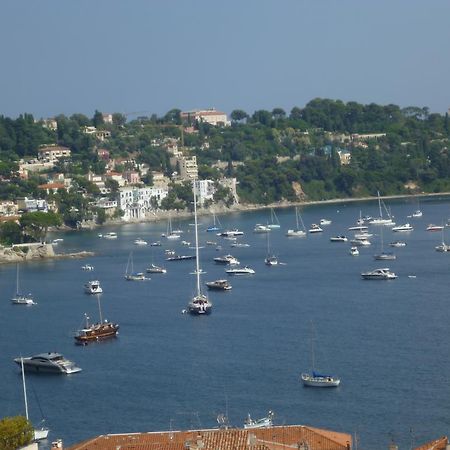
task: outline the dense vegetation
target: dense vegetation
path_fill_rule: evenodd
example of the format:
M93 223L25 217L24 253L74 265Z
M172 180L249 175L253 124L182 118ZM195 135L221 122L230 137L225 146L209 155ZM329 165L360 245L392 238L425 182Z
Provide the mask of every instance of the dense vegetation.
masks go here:
M29 421L24 416L17 416L15 417L7 417L0 419L0 449L5 450L15 450L32 442L33 436L33 428Z
M80 188L84 189L84 196L74 193L56 196L55 200L60 206L66 222L76 223L84 211L88 209L86 195L94 196L98 194L82 177L90 170L98 174L105 173L105 163L99 159L95 150L100 147L108 149L112 157L132 157L139 163L147 163L151 170L161 171L170 176L173 171L163 141L169 137L182 138L188 153L197 155L200 177L216 180L222 176L235 176L238 181L238 192L242 202L269 203L285 200L311 199L311 200L372 195L379 191L384 195L409 193L450 191L449 130L449 115L431 114L427 108L369 105L325 99L314 99L303 108L294 107L289 114L279 107L271 111L259 110L251 114L238 109L231 113L232 125L228 127L216 127L203 123L191 123L196 131L192 133L182 132L180 110L174 109L162 117L142 117L128 122L122 114L114 114L112 124L106 124L98 110L91 119L81 114L57 117L58 131L50 131L27 114L14 120L0 116L0 179L12 178L14 182L0 181L0 199L11 199L27 193L36 197L44 195L36 189L42 179L37 175L21 182L15 175L19 158L36 157L40 145L52 143L68 146L72 151L72 161L60 163L54 170L75 177ZM111 131L111 138L101 143L83 132L82 126L92 126ZM187 206L183 187L177 187L166 202L171 206ZM386 133L376 139L359 140L351 136L355 133ZM352 161L347 165L340 165L338 152L350 152ZM223 164L219 170L215 165L219 160ZM127 169L126 163L118 169Z

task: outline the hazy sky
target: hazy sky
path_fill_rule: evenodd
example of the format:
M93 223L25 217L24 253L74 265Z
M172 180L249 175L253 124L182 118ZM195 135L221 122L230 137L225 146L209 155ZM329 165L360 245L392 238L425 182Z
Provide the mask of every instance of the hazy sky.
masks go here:
M228 113L239 108L251 113L257 109L302 107L310 100L317 97L406 106L428 106L432 112L446 112L450 104L450 0L108 0L3 0L0 11L1 64L0 69L0 114L12 117L24 112L33 113L37 118L79 112L92 117L94 111L149 114L163 114L172 108L188 109L215 107Z

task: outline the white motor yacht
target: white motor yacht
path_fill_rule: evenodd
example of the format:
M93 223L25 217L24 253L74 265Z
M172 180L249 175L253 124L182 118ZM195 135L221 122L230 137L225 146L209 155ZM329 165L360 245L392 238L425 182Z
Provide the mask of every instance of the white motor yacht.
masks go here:
M430 223L426 229L427 231L431 231L433 232L438 231L442 231L444 227L439 225L431 224Z
M272 427L273 425L273 421L274 413L271 411L269 411L267 417L255 420L251 418L250 414L248 414L247 418L244 423L244 429L265 428Z
M163 274L167 273L167 269L164 268L156 265L155 264L151 264L151 266L146 269L147 274L148 273Z
M406 223L404 224L392 227L392 231L394 232L406 232L413 231L414 228L408 223Z
M23 360L23 366L25 371L32 371L44 373L57 373L70 374L80 372L82 369L76 366L75 363L64 358L60 353L51 352L39 354L29 357L20 358L20 357L13 359L20 367Z
M118 237L116 232L109 232L103 235L104 240L105 239L110 239L108 240L117 239L117 237Z
M347 237L343 235L338 235L340 236L335 236L330 238L330 241L333 242L347 242L348 240L348 238Z
M408 244L406 242L402 241L396 241L389 243L389 246L394 247L404 247Z
M227 237L234 237L243 235L245 233L242 231L237 230L239 229L234 229L232 230L227 230L223 232L219 233L217 233L218 236Z
M380 268L368 272L364 272L360 274L363 279L370 280L387 280L396 279L397 275L393 272L390 271L389 268Z
M254 270L247 266L246 266L239 268L235 268L226 270L226 273L229 275L244 275L255 274L255 270Z
M310 233L318 233L323 232L323 229L317 224L313 223L308 231Z
M103 291L98 280L93 280L88 282L84 285L85 289L85 292L88 294L99 294L103 292Z
M217 257L214 258L214 262L218 264L231 265L239 265L240 263L238 259L233 256L229 254L228 255Z
M92 271L94 270L94 266L93 266L89 264L86 264L82 266L82 268L81 266L82 270L88 271Z
M271 231L271 228L268 226L260 224L256 224L253 230L254 233L266 233Z
M356 246L352 246L349 251L350 255L355 256L359 255L359 251L357 247Z
M143 246L148 245L147 241L144 240L140 238L134 240L134 245Z
M319 224L322 226L330 225L333 222L329 219L320 219Z

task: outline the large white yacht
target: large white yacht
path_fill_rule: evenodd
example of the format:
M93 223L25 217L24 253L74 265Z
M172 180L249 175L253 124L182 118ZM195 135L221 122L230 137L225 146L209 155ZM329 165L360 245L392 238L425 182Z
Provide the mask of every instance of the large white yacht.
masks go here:
M245 267L240 267L226 270L226 273L229 275L244 275L255 274L255 270L254 270L247 266L243 266Z
M214 258L214 262L218 264L233 265L239 265L240 263L238 259L233 256L229 254L228 255L217 257Z
M395 279L398 277L395 273L390 271L389 268L380 268L368 272L364 272L360 274L363 279L372 280L386 280Z
M313 387L335 387L339 386L341 380L339 378L329 375L324 375L313 371L312 374L306 373L301 373L301 379L304 386Z
M83 369L77 367L75 363L64 358L60 353L53 352L50 352L22 358L20 357L13 359L20 367L23 360L23 366L25 371L32 371L46 373L57 373L70 374L79 372Z
M100 287L100 282L97 280L93 280L88 282L84 285L85 289L85 292L88 294L99 294L103 292L101 285Z
M273 421L274 413L271 411L269 411L267 417L255 420L251 418L250 414L248 414L247 418L244 422L244 429L266 428L274 426L273 425Z

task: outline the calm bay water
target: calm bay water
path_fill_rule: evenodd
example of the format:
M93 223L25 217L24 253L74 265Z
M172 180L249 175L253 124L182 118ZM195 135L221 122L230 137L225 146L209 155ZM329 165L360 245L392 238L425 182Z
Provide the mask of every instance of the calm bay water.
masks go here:
M220 216L223 227L243 229L249 248L229 248L230 242L203 231L210 225L208 217L201 217L200 241L214 240L224 248L220 253L211 245L201 249L201 265L206 272L202 281L225 277L224 266L214 265L212 258L229 252L256 270L255 276L230 278L234 288L229 292L210 292L214 308L210 317L192 317L182 313L195 289L194 261L165 262L164 250L171 247L182 253L191 252L179 242L163 243L162 247L138 247L132 244L138 236L150 242L160 240L167 224L134 224L100 231L118 231L118 241L99 239L96 232L64 233L59 251L93 250L97 256L84 260L68 260L21 264L21 288L33 293L39 305L32 307L13 306L9 300L15 289L15 266L0 266L0 324L2 344L0 371L3 388L0 394L0 417L24 413L21 378L12 358L56 350L77 363L84 371L70 376L27 375L30 416L36 424L41 418L41 406L53 439L62 438L67 446L98 434L216 427L215 417L227 409L231 424L241 426L248 412L255 418L275 410L275 424L304 424L357 434L360 448L371 449L386 447L392 438L404 448L448 433L450 414L450 358L449 298L450 254L436 252L433 247L441 242L442 234L424 231L428 223L440 224L450 216L450 202L446 199L423 202L421 219L406 219L418 206L412 201L389 202L397 223L411 222L416 228L412 233L395 233L385 228L384 243L402 239L409 245L395 250L397 261L375 262L372 255L380 250L380 236L374 236L371 247L361 249L358 258L349 256L350 243L329 243L330 236L345 234L361 213L378 215L376 202L308 207L301 211L306 226L325 217L333 221L323 233L300 238L285 238L284 231L295 226L294 209L276 210L282 229L271 232L270 245L284 265L266 268L263 261L266 254L266 236L251 233L255 224L269 221L268 210ZM75 346L72 334L82 324L84 312L97 319L97 300L83 293L83 284L90 279L99 279L103 285L102 306L104 318L121 323L119 338L82 347ZM299 381L300 372L310 369L311 320L315 328L317 368L339 375L343 384L337 389L307 389ZM128 257L132 250L135 270L143 271L152 262L165 265L169 272L145 282L126 282L123 277ZM388 265L400 278L391 282L363 281L360 272ZM185 231L182 239L194 242L192 219L176 224ZM87 262L95 266L95 272L83 272L80 267Z

